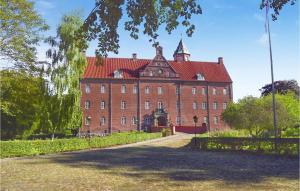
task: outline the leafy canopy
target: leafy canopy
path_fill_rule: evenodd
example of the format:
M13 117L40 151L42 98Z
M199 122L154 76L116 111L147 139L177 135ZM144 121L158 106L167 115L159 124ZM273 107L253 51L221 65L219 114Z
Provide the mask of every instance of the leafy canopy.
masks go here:
M17 68L21 68L32 69L34 63L36 58L36 49L35 47L38 43L41 38L41 33L49 28L44 21L38 13L34 9L34 3L26 0L1 0L0 3L0 57L14 62L14 63Z
M281 81L275 81L274 83L274 87L275 93L283 94L287 94L289 92L293 92L299 97L300 92L300 88L296 80L283 80ZM261 96L266 96L272 93L272 83L264 86L260 89L261 93Z

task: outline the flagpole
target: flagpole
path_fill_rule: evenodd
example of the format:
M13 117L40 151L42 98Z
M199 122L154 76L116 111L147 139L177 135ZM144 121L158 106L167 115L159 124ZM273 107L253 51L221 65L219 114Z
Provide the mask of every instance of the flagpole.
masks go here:
M267 23L268 31L269 45L270 63L271 67L271 71L272 89L272 101L273 117L273 121L275 137L275 151L277 151L277 136L278 138L277 123L276 112L275 95L274 78L273 69L273 65L272 48L271 43L270 28L269 21L268 10L267 12ZM268 6L268 4L266 5ZM268 7L266 8L268 9Z

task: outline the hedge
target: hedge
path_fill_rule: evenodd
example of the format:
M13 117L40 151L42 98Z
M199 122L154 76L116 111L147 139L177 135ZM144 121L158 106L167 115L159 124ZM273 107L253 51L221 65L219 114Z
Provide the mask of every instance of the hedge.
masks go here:
M249 151L258 153L286 155L299 156L299 138L260 138L238 137L207 137L203 138L196 138L196 145L198 149L205 150L221 150L242 151ZM195 138L190 141L193 146L195 143ZM275 150L275 141L277 141L277 150Z
M104 137L82 138L61 139L47 140L23 140L5 141L1 141L1 158L39 155L53 153L79 150L93 148L102 148L117 145L127 144L161 137L163 135L160 133L154 133L134 132L129 133L115 133L109 136Z

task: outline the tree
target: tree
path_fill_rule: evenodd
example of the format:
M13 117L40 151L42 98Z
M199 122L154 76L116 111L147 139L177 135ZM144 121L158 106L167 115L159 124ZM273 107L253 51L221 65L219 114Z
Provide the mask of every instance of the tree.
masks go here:
M277 20L278 17L282 8L287 4L290 3L290 5L294 5L296 1L297 0L262 0L262 2L260 8L263 9L266 7L267 1L269 1L269 3L268 3L270 7L270 8L274 10L274 13L272 13L272 19L273 21Z
M190 22L192 15L202 14L202 10L197 0L138 0L140 1L132 0L117 0L113 1L105 0L96 0L94 9L91 12L85 21L81 29L78 33L78 38L89 40L98 39L98 48L96 51L96 55L101 56L107 56L107 52L111 52L118 53L119 44L119 36L117 30L119 22L123 15L123 9L125 10L128 18L124 25L125 29L130 32L130 36L134 39L138 39L140 30L142 30L143 34L148 35L153 45L158 45L158 30L161 25L165 25L165 29L169 34L181 24L182 26L186 27L186 32L188 36L192 35L195 29L195 25Z
M37 117L41 110L40 107L42 105L41 101L44 95L41 90L40 85L45 83L44 78L37 77L30 75L23 71L18 72L11 70L2 70L0 73L1 77L0 81L1 115L1 139L25 138L31 134L34 130L32 127L38 117Z
M274 84L275 93L282 94L287 94L289 91L294 92L299 98L300 88L296 80L283 80L281 81L275 81ZM264 86L260 89L261 93L261 96L266 96L272 93L272 84L268 84Z
M51 108L57 111L51 111L58 113L56 126L51 127L53 136L57 128L61 129L65 128L70 129L79 129L81 125L82 115L80 105L80 101L81 93L79 85L79 80L82 76L86 65L86 58L83 52L87 46L86 41L75 38L76 34L75 32L82 26L83 22L76 12L63 16L62 20L57 30L57 37L49 37L46 41L53 47L47 51L47 56L52 59L52 65L51 80L54 86L53 93L56 100L54 102L59 105L51 106Z
M41 39L40 33L48 29L48 27L45 23L43 19L37 13L34 9L33 3L26 0L2 0L0 3L0 56L3 59L7 59L14 62L15 66L19 68L33 69L35 60L36 51L35 47Z
M274 134L273 124L272 105L272 98L271 95L259 98L251 97L253 96L246 97L238 101L238 103L233 103L229 104L228 108L222 113L222 117L225 122L229 124L232 128L237 129L243 129L248 131L251 136L256 137L269 136ZM299 123L300 108L299 107L299 100L295 98L293 94L290 93L285 95L276 95L276 108L278 128L279 134L281 134L281 131L285 131L290 128L296 128Z

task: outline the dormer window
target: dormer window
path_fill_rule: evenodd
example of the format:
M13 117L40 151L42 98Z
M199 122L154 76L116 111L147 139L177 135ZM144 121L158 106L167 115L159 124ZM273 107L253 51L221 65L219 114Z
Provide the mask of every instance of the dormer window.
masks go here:
M123 72L120 70L115 70L114 73L114 78L123 78Z
M204 76L200 73L197 73L196 76L197 76L197 80L201 81L205 80Z
M161 69L159 69L158 72L159 74L163 74L163 70Z

